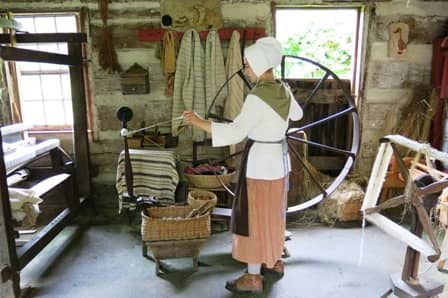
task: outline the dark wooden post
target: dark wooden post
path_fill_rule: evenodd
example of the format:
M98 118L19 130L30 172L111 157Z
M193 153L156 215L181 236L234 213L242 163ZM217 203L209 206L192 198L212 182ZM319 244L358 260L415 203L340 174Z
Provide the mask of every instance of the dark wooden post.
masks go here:
M91 188L90 181L90 170L89 149L87 127L87 116L86 99L84 85L84 77L82 63L82 45L79 43L74 43L68 42L68 55L81 62L74 66L70 66L70 73L71 89L73 112L73 134L74 142L75 164L75 180L78 190L78 195L82 197L87 197L90 193Z
M8 190L5 165L3 157L2 141L1 132L0 134L0 197L1 201L0 206L0 270L1 274L0 287L0 296L3 298L16 297L20 297L20 271L16 251L13 224L9 221L11 218L11 209Z

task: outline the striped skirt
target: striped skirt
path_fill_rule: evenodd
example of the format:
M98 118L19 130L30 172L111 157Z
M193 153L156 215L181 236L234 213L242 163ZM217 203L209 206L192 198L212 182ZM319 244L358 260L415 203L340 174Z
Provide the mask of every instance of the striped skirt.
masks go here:
M280 259L284 247L284 243L286 200L286 193L284 192L285 178L273 180L260 180L247 178L248 206L249 237L233 234L232 245L232 255L236 260L247 263L264 263L269 267L273 267L276 261Z

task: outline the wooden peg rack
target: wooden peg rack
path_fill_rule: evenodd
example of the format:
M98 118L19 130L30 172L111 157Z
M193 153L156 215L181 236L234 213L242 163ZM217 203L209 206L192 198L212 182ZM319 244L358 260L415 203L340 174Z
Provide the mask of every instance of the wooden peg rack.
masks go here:
M218 33L221 40L230 40L232 34L235 30L239 32L241 40L255 40L262 37L266 36L266 32L265 28L251 27L253 28L224 28L218 29ZM161 41L163 38L166 29L140 29L138 35L139 41ZM209 31L200 31L199 34L201 40L205 40L207 36ZM185 32L177 32L179 41L182 37Z

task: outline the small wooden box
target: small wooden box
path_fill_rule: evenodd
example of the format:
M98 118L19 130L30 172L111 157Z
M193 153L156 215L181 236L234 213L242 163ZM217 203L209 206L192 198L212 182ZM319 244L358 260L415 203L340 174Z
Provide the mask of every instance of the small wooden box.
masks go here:
M148 71L135 62L134 65L127 70L121 74L121 81L122 93L123 95L132 94L146 94L150 92L149 79Z

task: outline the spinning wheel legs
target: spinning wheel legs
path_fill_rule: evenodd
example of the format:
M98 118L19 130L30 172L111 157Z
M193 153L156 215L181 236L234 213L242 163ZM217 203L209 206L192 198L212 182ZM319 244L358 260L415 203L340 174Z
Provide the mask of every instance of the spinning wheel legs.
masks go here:
M392 289L394 294L399 297L433 297L443 292L444 286L443 284L428 279L424 279L418 276L419 263L420 259L420 252L408 246L406 253L404 267L401 276L398 273L391 276ZM412 233L419 237L422 237L423 231L423 224L418 218L417 212L414 207L414 221L415 223L411 229ZM428 198L430 194L425 197ZM416 182L420 182L421 180Z
M399 297L416 297L420 298L437 296L439 294L443 292L444 285L430 280L421 279L415 280L410 280L406 281L402 280L400 274L395 274L391 276L392 288L394 294Z

